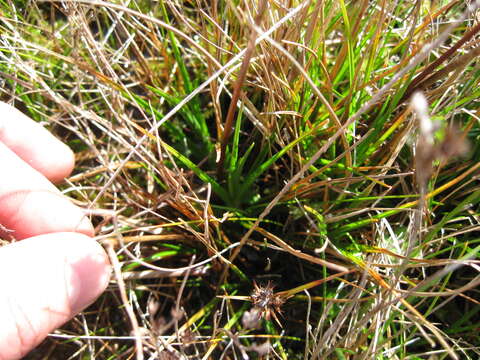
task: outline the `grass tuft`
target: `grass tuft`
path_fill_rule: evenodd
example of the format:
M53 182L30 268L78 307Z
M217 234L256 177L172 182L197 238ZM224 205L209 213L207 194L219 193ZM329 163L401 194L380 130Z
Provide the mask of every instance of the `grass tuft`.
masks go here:
M107 247L116 271L108 290L95 304L49 337L37 351L53 358L142 359L411 359L434 358L475 359L479 358L479 253L478 177L480 164L478 99L480 92L478 1L469 6L462 1L185 1L0 1L0 97L44 124L76 152L76 172L62 184L62 190L90 214L99 241ZM410 100L419 93L423 100Z

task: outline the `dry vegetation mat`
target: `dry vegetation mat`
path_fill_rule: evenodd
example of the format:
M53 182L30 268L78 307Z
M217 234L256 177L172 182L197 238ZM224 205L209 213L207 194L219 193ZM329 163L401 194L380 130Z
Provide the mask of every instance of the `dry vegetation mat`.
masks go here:
M60 187L94 222L98 241L106 247L116 271L105 294L92 306L50 336L31 356L55 359L479 359L479 235L480 99L480 14L477 1L412 0L195 0L86 0L68 1L0 0L0 97L47 127L76 152L76 171Z

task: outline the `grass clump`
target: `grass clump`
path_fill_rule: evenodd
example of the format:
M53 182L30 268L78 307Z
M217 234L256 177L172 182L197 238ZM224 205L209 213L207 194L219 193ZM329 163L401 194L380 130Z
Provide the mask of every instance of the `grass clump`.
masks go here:
M76 173L62 184L65 192L86 209L96 227L98 240L107 246L117 273L107 291L95 304L48 339L41 348L70 358L247 359L365 359L478 358L478 222L479 119L478 115L479 81L477 7L469 7L462 1L238 1L232 2L118 1L1 1L0 6L2 99L11 102L37 121L43 122L77 152Z

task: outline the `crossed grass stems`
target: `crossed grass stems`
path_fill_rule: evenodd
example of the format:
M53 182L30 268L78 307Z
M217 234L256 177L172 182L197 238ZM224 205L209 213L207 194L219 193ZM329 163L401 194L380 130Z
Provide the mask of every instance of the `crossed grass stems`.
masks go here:
M90 325L92 333L116 335L126 327L110 320L109 304L122 304L127 315L122 323L133 328L137 359L149 354L174 358L247 356L264 351L251 342L269 340L266 353L258 356L318 358L407 357L412 350L420 354L436 342L454 359L469 353L468 342L427 319L458 296L477 305L477 301L464 293L476 285L477 277L453 291L449 282L455 269L465 265L477 270L475 237L467 237L478 227L454 228L451 224L476 215L472 207L480 199L472 178L479 166L475 158L448 168L446 158L462 152L464 137L476 136L478 119L469 107L478 95L475 59L478 25L465 25L472 13L457 1L443 3L423 17L421 2L416 5L360 2L358 8L345 2L305 2L286 10L276 4L242 2L238 7L225 6L230 32L224 33L219 8L182 9L172 2L159 2L154 9L95 1L51 2L52 9L65 13L69 28L40 9L26 17L7 18L12 8L5 9L1 70L6 83L5 97L17 99L39 121L46 115L77 153L79 170L64 187L95 218L100 241L105 241L117 273L110 290L93 311L67 325L64 334L87 344L78 351L103 354L86 333L79 319ZM242 251L247 247L287 253L299 285L275 292L271 282L254 284L244 272L249 263ZM423 90L436 111L452 117L461 107L470 118L461 117L460 136L447 127L422 144L422 134L414 152L405 145L426 109L417 108L417 118L406 104L415 90ZM287 311L293 301L305 304L304 338L287 333L295 323ZM101 336L96 339L116 357L132 353L132 347ZM306 241L282 232L279 222L291 219L303 226L298 232ZM402 38L394 32L395 19L412 19ZM312 280L302 275L296 259L315 265ZM242 322L244 315L257 309L258 324ZM46 33L61 35L60 40L31 31L33 21ZM206 255L208 261L193 265L192 254ZM427 32L445 20L445 28L432 36ZM61 46L68 35L78 47ZM417 188L408 183L415 168ZM293 344L304 341L303 355ZM475 312L456 324L473 321ZM431 215L436 212L444 215L436 223ZM410 345L424 342L417 351ZM236 300L248 300L237 308ZM201 301L199 310L192 299ZM474 155L477 144L470 142ZM444 266L434 273L428 269Z

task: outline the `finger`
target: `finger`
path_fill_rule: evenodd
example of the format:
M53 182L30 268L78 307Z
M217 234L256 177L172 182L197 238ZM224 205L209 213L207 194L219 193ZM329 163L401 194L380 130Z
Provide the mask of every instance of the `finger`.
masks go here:
M91 303L106 289L110 276L110 268L108 259L102 247L94 240L84 235L76 233L55 233L28 239L0 248L0 340L0 359L18 359L42 341L45 337Z
M13 107L0 101L0 142L2 142L33 168L37 170L52 182L56 182L60 181L71 173L74 165L74 156L70 148L57 139L49 132L39 124L35 122Z
M0 164L4 170L0 179L0 223L6 228L13 231L12 236L17 239L21 239L46 233L67 231L76 232L81 232L87 235L93 235L93 229L90 222L79 208L74 205L64 196L41 174L29 166L8 148L0 142Z

